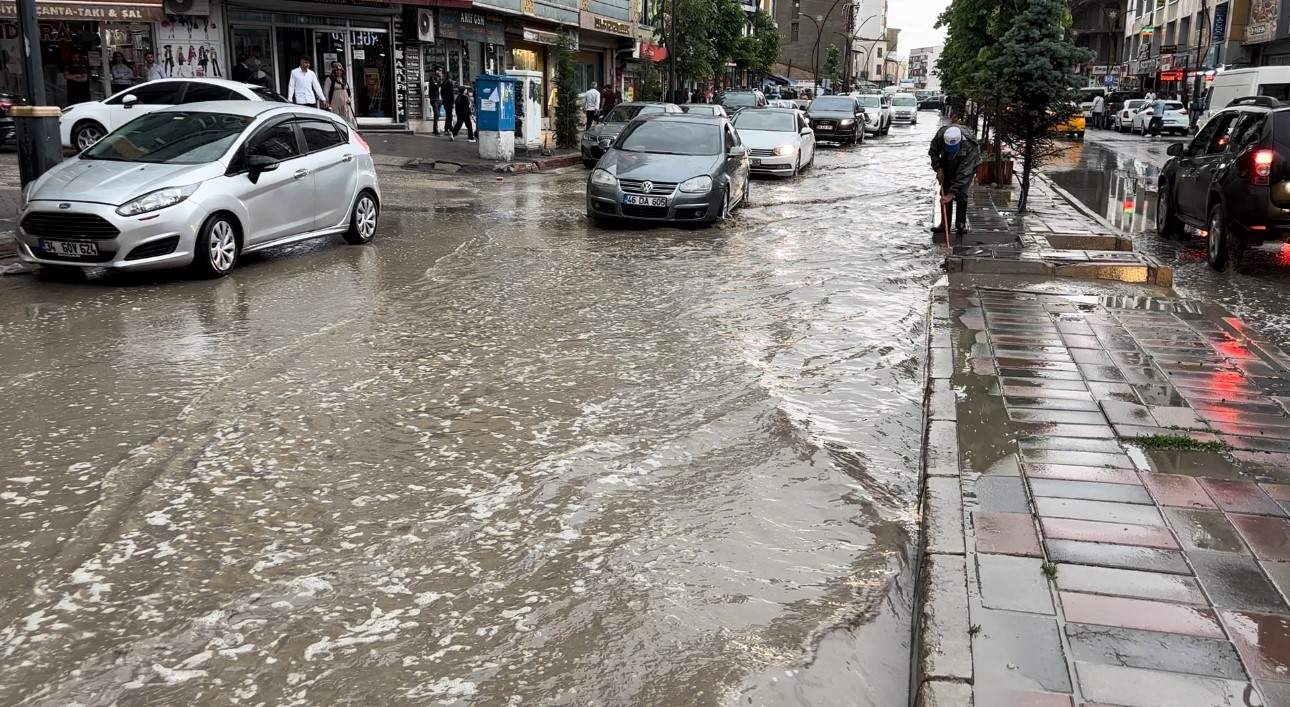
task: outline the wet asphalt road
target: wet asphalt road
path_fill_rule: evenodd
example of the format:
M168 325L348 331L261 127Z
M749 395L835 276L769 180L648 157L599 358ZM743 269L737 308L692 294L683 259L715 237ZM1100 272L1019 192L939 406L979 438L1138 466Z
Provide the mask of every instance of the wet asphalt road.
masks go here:
M1184 138L1161 138L1156 140L1108 131L1091 131L1084 145L1077 145L1043 170L1056 182L1119 229L1133 235L1136 249L1153 255L1175 270L1175 288L1184 296L1221 303L1285 349L1290 351L1290 309L1285 306L1290 290L1290 246L1277 241L1247 252L1236 275L1214 271L1206 263L1206 241L1194 234L1170 240L1157 236L1155 229L1157 186L1160 170L1169 157L1165 153L1168 145Z
M10 413L0 418L0 702L29 704L894 705L906 700L910 547L916 502L926 297L941 260L919 227L933 193L923 156L934 125L925 119L857 149L822 148L815 168L795 181L755 181L752 205L715 230L595 229L584 220L582 169L496 181L386 170L383 229L367 248L316 241L249 258L228 278L208 283L173 274L97 277L72 283L30 276L0 279L0 389Z

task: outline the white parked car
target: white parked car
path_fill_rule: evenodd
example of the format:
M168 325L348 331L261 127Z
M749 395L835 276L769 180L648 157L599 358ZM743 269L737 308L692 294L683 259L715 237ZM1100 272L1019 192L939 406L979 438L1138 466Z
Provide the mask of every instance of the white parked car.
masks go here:
M912 125L916 125L918 120L918 104L917 97L911 93L898 93L891 97L891 108L892 118L893 122L908 123Z
M220 79L189 78L153 80L121 91L103 100L78 103L63 109L60 119L60 140L63 147L84 151L110 132L139 116L159 109L175 105L222 100L241 100L285 102L285 98L271 90L260 86Z
M1189 130L1189 119L1183 103L1179 101L1166 101L1166 108L1161 133L1169 133L1186 134ZM1148 105L1144 105L1132 118L1131 131L1135 133L1147 134L1153 114L1152 108Z
M850 95L856 96L867 117L864 130L876 136L888 134L892 121L892 113L888 97L877 94L860 94L854 93Z
M1146 99L1128 99L1124 104L1121 110L1112 115L1110 126L1118 132L1125 132L1131 129L1133 116L1147 104Z

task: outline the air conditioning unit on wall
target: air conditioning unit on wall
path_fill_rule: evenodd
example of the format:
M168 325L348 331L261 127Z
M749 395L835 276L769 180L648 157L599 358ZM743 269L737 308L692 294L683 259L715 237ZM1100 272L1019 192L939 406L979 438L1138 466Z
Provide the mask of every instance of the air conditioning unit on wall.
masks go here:
M163 4L164 12L169 15L194 15L209 16L210 12L210 0L164 0Z
M418 39L422 42L434 42L435 38L433 10L431 8L417 7L415 16L416 22L416 32Z

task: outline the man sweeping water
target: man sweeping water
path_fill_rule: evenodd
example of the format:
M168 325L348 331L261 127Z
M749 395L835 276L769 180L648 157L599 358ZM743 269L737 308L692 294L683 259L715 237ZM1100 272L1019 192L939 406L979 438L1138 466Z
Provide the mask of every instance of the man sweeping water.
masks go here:
M968 198L981 158L980 147L969 129L956 125L950 125L940 129L932 140L928 153L940 187L940 206L943 223L948 214L949 205L953 202L954 208L956 233L961 237L968 232L967 217ZM932 231L938 231L948 226L933 226Z

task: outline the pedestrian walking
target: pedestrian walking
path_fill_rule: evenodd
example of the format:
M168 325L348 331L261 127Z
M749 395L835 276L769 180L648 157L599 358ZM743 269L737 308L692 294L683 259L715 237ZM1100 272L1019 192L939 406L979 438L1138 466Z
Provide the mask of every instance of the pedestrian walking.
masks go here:
M1163 120L1167 107L1166 102L1164 98L1155 98L1151 104L1152 116L1149 123L1147 131L1152 138L1158 137L1162 131L1163 127Z
M317 107L320 101L324 110L330 110L330 105L315 73L311 69L311 59L307 56L301 56L299 68L291 70L287 96L289 102L300 105Z
M1194 132L1197 128L1200 120L1205 110L1205 101L1203 93L1193 97L1189 106L1190 122L1190 129Z
M1105 117L1105 98L1100 94L1096 94L1093 100L1091 110L1093 122L1093 127L1100 129L1106 128Z
M433 73L431 80L427 82L424 92L431 108L432 126L432 134L437 136L441 134L439 128L439 115L442 104L440 93L439 86L442 81L444 76L442 68L436 66Z
M452 129L453 124L455 95L456 91L450 76L444 75L439 85L439 90L445 116L444 129L444 133L448 134L450 139L455 140L455 135Z
M597 85L594 81L584 95L584 109L586 117L586 128L589 129L593 126L600 112L601 100L601 94L597 89Z
M456 123L452 130L452 136L454 140L463 125L467 128L468 142L476 143L476 134L472 116L472 109L470 97L468 96L466 87L460 87L455 102Z
M960 238L968 232L967 211L968 199L981 159L980 148L971 130L958 125L949 125L940 129L931 142L928 154L940 188L940 202L943 219L948 217L948 206L953 202L955 215L955 228ZM933 227L934 232L941 229Z
M340 62L333 62L332 71L324 85L324 94L332 112L340 117L353 129L357 130L358 126L352 103L352 91L346 77L346 73Z
M600 120L604 121L604 116L606 116L618 105L619 99L619 95L612 85L606 85L601 94L601 103Z

